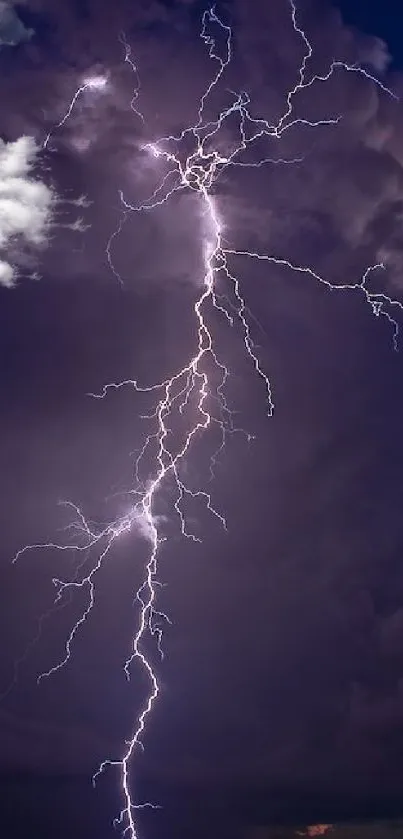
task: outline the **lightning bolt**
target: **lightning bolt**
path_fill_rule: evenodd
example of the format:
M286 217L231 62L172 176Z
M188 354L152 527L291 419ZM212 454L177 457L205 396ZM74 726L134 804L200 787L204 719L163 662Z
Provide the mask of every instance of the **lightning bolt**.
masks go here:
M85 78L74 94L66 111L59 122L49 131L43 143L43 149L47 149L51 138L56 130L62 127L67 121L71 115L78 100L86 90L97 91L103 91L106 87L108 83L108 78L104 75L92 75Z
M136 809L153 804L136 802L132 795L129 772L136 751L143 748L143 733L160 691L157 674L145 650L151 637L162 656L162 630L169 617L157 609L158 563L163 541L163 522L155 511L157 497L167 486L175 492L173 506L183 537L199 542L200 538L188 525L185 505L190 498L203 504L221 527L228 527L224 516L215 508L210 491L190 487L184 478L185 464L195 442L203 436L219 432L220 444L211 454L210 477L214 477L214 470L229 434L242 433L250 440L252 436L234 424L234 415L226 401L225 386L231 371L217 353L214 326L218 319L227 329L238 322L248 362L260 381L269 418L275 411L270 378L262 367L253 337L252 318L242 292L240 281L231 265L241 259L259 260L306 276L336 292L360 293L376 317L383 315L393 327L393 347L398 348L398 324L389 311L403 305L385 294L370 291L371 275L386 268L383 264L371 265L357 282L335 285L308 266L297 265L286 258L228 247L225 237L225 226L213 194L222 173L230 168L294 165L304 158L261 157L251 162L246 152L256 147L257 140L279 141L293 126L320 128L341 123L341 114L315 121L294 115L294 101L303 90L326 83L337 72L355 73L387 95L396 98L394 93L362 67L334 60L323 75L308 75L313 48L298 20L295 0L289 0L290 23L303 52L295 85L286 93L284 109L275 123L251 113L249 94L243 91L235 93L227 89L228 103L213 119L206 116L212 92L219 87L232 60L233 33L230 26L221 20L213 6L203 13L200 35L215 70L198 103L194 124L179 132L145 144L142 149L166 169L157 188L146 201L133 206L119 190L123 215L106 248L106 257L115 276L123 285L123 280L113 263L112 251L125 223L137 213L152 212L180 193L196 194L205 222L201 237L204 261L204 277L193 310L195 329L195 350L180 369L157 384L142 384L133 379L109 383L91 397L101 400L126 387L138 394L149 394L154 406L147 418L152 426L135 461L135 479L129 493L132 505L126 514L100 528L91 523L77 505L65 502L73 514L68 540L24 547L15 555L14 562L27 552L38 548L76 552L80 558L74 578L67 580L53 579L56 590L55 608L65 604L64 596L80 589L88 592L87 606L71 630L62 659L39 676L38 682L54 674L69 662L75 640L95 604L97 575L121 535L138 530L148 542L149 550L141 586L137 592L139 622L124 669L129 680L133 662L140 663L149 680L149 692L122 757L103 761L93 781L110 765L119 771L123 806L117 821L129 839L138 839ZM141 92L136 65L131 58L131 49L124 34L119 37L137 84L129 107L144 122L136 104ZM79 95L89 87L100 89L106 84L105 76L87 79L76 92L57 129L69 119ZM220 132L230 118L237 120L237 139L223 142ZM146 455L154 464L145 481L141 475ZM221 283L229 290L227 295L217 292ZM40 638L44 615L34 642ZM45 139L45 149L53 131Z

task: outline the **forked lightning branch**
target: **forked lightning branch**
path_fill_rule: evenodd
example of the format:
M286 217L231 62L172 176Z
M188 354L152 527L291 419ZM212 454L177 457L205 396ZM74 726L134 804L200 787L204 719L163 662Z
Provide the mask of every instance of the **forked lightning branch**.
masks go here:
M219 193L219 177L224 170L253 167L294 165L295 160L282 157L282 139L292 127L321 129L330 125L336 132L343 114L315 120L295 116L294 105L302 91L325 85L335 73L354 73L362 77L362 84L378 86L380 95L395 97L393 92L362 67L333 59L322 75L311 73L312 46L301 24L293 0L284 0L289 6L290 35L296 40L296 50L303 48L303 57L296 71L294 86L285 94L283 111L274 123L261 114L254 114L250 97L245 91L230 93L224 76L233 58L233 32L213 7L204 12L200 36L209 56L212 73L200 100L195 103L195 121L178 134L148 141L143 147L161 166L161 181L152 195L140 205L131 204L120 189L122 216L106 247L106 257L114 275L123 283L113 260L124 224L136 224L137 214L152 212L182 192L196 195L208 223L203 232L195 232L205 265L199 296L189 314L194 324L194 352L167 380L151 383L129 380L106 383L101 393L90 395L97 399L118 398L120 389L128 388L154 397L154 408L136 466L136 479L131 490L132 506L127 514L97 529L75 503L67 502L73 514L74 542L28 545L17 552L14 562L27 552L39 548L57 551L73 551L82 556L73 579L55 579L56 597L54 609L61 605L66 594L78 589L87 591L87 606L66 639L65 655L38 678L40 682L67 664L74 651L74 644L96 602L97 574L122 534L140 528L150 545L141 585L137 593L139 619L124 671L129 679L133 662L139 662L148 677L149 691L122 755L105 760L93 779L110 766L119 773L123 807L117 821L128 839L138 839L136 809L154 804L138 801L129 774L133 758L143 745L143 736L159 691L158 674L146 653L151 641L161 653L162 628L169 618L158 609L158 564L165 539L156 512L156 499L168 484L176 488L172 512L185 539L198 540L187 519L188 499L202 503L221 527L230 527L206 487L194 488L184 476L191 473L192 445L211 430L219 429L221 443L211 451L211 473L218 457L224 456L227 435L239 432L226 397L226 385L230 372L215 346L217 323L227 330L237 322L251 372L261 381L262 409L270 417L275 407L270 378L263 368L254 341L254 322L246 303L241 270L244 260L255 260L298 273L335 291L361 295L374 315L386 318L391 323L394 346L398 349L398 322L392 313L403 305L385 294L370 291L371 274L385 269L382 264L370 266L356 282L335 285L308 266L295 264L284 255L251 252L224 246L223 228L225 223L214 195ZM57 130L72 116L81 94L100 95L110 82L106 76L98 75L83 79L62 118L45 138L44 147L56 142ZM119 37L125 51L124 60L132 70L136 84L130 104L134 119L141 119L141 90L137 67L125 35ZM227 106L211 117L212 93L217 87L227 98ZM256 156L266 140L279 146L277 156ZM188 430L183 441L174 431L179 416L186 419ZM231 149L223 152L221 129L230 124ZM145 482L138 477L146 458L155 465ZM39 637L47 613L41 620L35 642ZM218 294L218 286L228 289L225 295Z

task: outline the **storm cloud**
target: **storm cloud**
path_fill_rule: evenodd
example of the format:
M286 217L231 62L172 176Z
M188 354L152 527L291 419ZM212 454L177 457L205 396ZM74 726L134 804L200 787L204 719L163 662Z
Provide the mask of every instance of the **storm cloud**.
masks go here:
M0 1L0 46L15 46L20 43L29 40L34 34L34 30L25 27L18 15L14 4L8 0Z
M402 490L400 356L393 351L391 323L375 317L360 294L332 291L288 269L239 259L236 266L248 306L257 317L252 330L274 389L275 415L269 422L263 395L244 361L242 338L225 323L217 331L220 351L228 361L230 401L240 425L256 435L253 444L231 434L211 485L216 505L226 513L227 534L207 520L202 545L181 542L176 531L165 547L160 604L174 620L166 632L166 656L160 668L162 691L139 770L157 785L189 786L219 796L223 788L307 790L331 800L367 800L368 795L399 796L402 780L402 598L400 497ZM196 120L199 98L212 74L207 50L198 35L200 20L193 3L65 3L31 0L21 7L21 19L37 33L25 44L0 54L10 73L0 79L6 138L0 150L0 225L3 284L11 284L18 271L18 247L38 249L43 282L2 293L1 357L9 359L4 375L3 458L4 591L13 591L15 604L6 595L2 617L12 639L3 659L4 684L8 684L13 660L37 633L37 617L53 603L56 556L39 554L10 568L10 558L22 543L40 541L67 526L53 500L77 497L95 521L105 521L105 501L131 483L134 451L141 448L150 405L123 391L102 401L86 398L109 380L163 381L195 344L193 305L204 267L200 237L205 221L196 196L182 194L152 213L130 213L117 237L122 210L120 191L133 206L141 205L162 181L164 163L147 153L145 142L179 132ZM318 81L295 98L295 118L314 121L339 118L337 126L298 126L254 149L253 155L297 162L226 170L213 189L228 247L268 253L308 266L335 284L357 283L368 265L383 261L387 270L373 277L381 290L398 295L402 283L403 125L398 97L403 90L402 76L391 68L385 42L348 27L331 6L307 1L297 12L314 48L306 74L326 75L333 58L362 66L377 77L393 96L359 73L338 68L327 82ZM120 753L145 687L136 671L128 687L121 672L133 630L133 593L139 583L144 546L126 540L99 578L100 612L79 636L70 666L37 688L34 677L60 657L76 601L51 620L23 666L0 722L8 732L3 763L42 772L48 754L48 771L87 772L100 758ZM234 57L210 114L235 89L250 92L250 112L275 124L297 79L305 44L292 27L289 3L239 0L222 8L234 28ZM58 125L78 87L89 74L108 76L105 90L79 98L66 124ZM56 192L71 209L45 248ZM190 479L205 478L207 458L203 448L188 466ZM224 148L232 144L240 125L228 122L219 138ZM71 231L78 205L88 229L77 238ZM38 160L51 170L52 189L39 180ZM161 520L170 521L169 492L161 500ZM48 744L64 725L59 752ZM125 57L123 31L139 76ZM107 242L121 285L108 264ZM65 554L60 574L72 572ZM51 129L51 148L39 149ZM29 728L30 755L26 756L24 739ZM334 818L317 811L312 820Z

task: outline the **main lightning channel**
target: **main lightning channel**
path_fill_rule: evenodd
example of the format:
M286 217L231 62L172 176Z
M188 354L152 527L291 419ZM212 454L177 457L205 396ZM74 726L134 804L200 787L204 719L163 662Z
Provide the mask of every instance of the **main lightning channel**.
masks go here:
M135 465L135 482L129 494L133 504L127 514L99 529L88 521L79 507L67 501L75 517L68 530L73 535L66 542L24 546L15 556L15 561L28 551L38 548L77 552L81 557L74 578L66 581L55 578L56 596L55 605L60 607L66 594L82 588L88 593L87 606L71 630L62 660L40 675L39 681L55 673L69 661L76 636L84 625L95 603L97 576L117 540L125 533L139 530L148 541L149 551L142 583L137 593L139 623L124 669L129 680L133 662L139 662L148 678L150 689L122 758L103 761L93 781L110 765L120 772L123 807L116 822L130 839L138 839L136 812L140 808L157 806L136 801L132 796L130 779L131 760L142 745L144 731L160 690L156 671L146 651L148 641L153 638L162 656L162 628L169 619L157 606L159 552L165 537L156 509L156 498L167 484L173 485L176 496L173 505L183 536L198 542L200 537L190 529L186 516L186 503L190 498L202 502L220 526L227 528L225 517L214 507L210 492L189 487L183 477L185 461L195 441L205 434L218 430L221 442L211 455L210 471L211 477L229 434L241 432L250 440L252 436L236 426L225 396L225 385L231 372L216 351L213 327L209 327L212 309L225 326L239 325L247 358L260 381L265 398L267 416L273 416L274 403L270 379L263 369L252 335L251 316L242 292L240 281L228 263L243 258L259 260L304 274L332 289L361 292L376 316L384 315L393 326L393 342L397 350L398 323L389 313L389 307L403 305L384 294L370 292L367 284L371 273L384 265L371 265L357 283L334 285L308 267L296 265L287 259L228 247L224 241L224 228L213 190L223 171L230 168L294 165L303 161L302 157L289 158L262 156L255 162L241 156L263 138L278 141L294 126L313 128L339 125L341 114L317 120L294 117L294 101L300 93L316 84L325 84L335 72L353 72L362 76L365 82L376 85L382 93L396 98L394 93L362 67L334 60L323 75L308 75L313 48L298 20L295 0L289 0L291 28L304 49L295 84L286 94L284 110L276 122L251 115L249 95L245 92L231 94L232 100L213 118L207 119L206 111L212 93L220 84L232 59L233 32L220 18L214 7L204 11L200 36L216 68L197 105L195 123L179 132L145 144L143 150L167 166L167 170L151 197L134 206L119 189L123 214L106 247L106 257L115 276L123 285L123 280L114 264L113 251L124 225L136 213L153 211L181 193L194 193L201 204L209 231L201 236L204 259L204 276L199 297L193 305L196 350L179 371L157 384L141 385L135 379L107 383L100 393L90 395L101 400L125 387L155 397L154 410L148 418L154 425L138 455ZM119 39L125 50L125 62L132 68L136 83L130 106L134 114L145 121L138 107L140 85L137 71L126 36L122 34ZM218 135L225 123L235 116L238 121L238 136L230 151L224 154ZM71 115L78 97L88 88L103 89L108 79L100 76L87 79L77 90L65 115L55 128L61 127ZM178 417L194 417L182 441L174 444L171 424ZM145 482L141 479L142 465L150 453L155 465L153 477ZM220 280L229 286L232 299L217 292ZM192 144L192 151L183 154L184 142ZM54 129L46 137L44 148L48 145ZM40 637L42 618L35 641ZM213 27L222 40L212 35Z

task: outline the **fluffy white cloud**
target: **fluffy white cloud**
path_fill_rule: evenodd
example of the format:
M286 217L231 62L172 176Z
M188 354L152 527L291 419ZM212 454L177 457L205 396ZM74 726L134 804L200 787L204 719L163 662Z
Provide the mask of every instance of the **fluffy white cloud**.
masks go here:
M17 269L6 254L8 249L18 243L39 246L45 243L51 220L54 206L54 195L50 187L36 178L32 172L39 149L33 137L24 136L13 142L6 143L0 140L0 284L11 287L17 278Z

